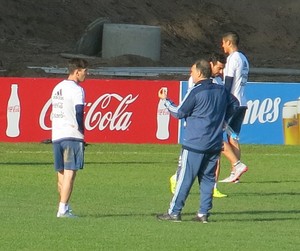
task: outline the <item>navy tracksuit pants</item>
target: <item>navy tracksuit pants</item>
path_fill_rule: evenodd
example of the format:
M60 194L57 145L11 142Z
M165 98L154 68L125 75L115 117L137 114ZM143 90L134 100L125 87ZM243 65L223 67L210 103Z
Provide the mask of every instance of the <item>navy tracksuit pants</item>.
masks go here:
M209 210L212 208L213 190L215 182L215 177L216 163L220 156L220 153L198 153L183 149L182 154L181 165L181 170L178 178L175 192L170 204L169 208L168 213L176 215L180 214L196 177L198 177L200 194L200 204L198 213L204 214L208 214Z

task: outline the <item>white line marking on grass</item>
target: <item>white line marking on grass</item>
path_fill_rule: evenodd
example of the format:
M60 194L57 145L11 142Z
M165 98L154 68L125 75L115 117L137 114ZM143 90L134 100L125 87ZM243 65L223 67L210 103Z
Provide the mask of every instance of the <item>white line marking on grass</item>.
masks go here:
M49 154L50 153L54 153L51 151L25 151L19 150L21 151L7 151L4 153L14 154L18 153L18 154L22 153L20 154L34 154L41 153L45 153Z
M97 154L101 155L106 154L110 154L127 155L132 155L130 154L139 155L173 155L177 153L170 153L152 152L135 152L137 151L131 152L116 152L112 151L96 152L89 152L87 148L85 154ZM25 151L19 150L21 151L7 151L4 153L13 154L53 154L53 152L51 151Z
M115 154L128 155L132 154L139 155L143 154L144 155L162 155L162 152L110 152L112 151L108 152L106 151L104 152L85 152L85 154L100 154L98 155L105 154ZM172 155L177 153L163 153L163 155Z
M284 153L267 153L263 155L270 156L293 156L297 153L294 154Z

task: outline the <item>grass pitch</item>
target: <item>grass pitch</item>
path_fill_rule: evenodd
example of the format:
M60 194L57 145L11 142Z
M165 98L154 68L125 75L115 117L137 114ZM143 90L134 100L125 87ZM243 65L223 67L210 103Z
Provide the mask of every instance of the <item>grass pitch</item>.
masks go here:
M76 180L71 202L75 214L81 216L76 219L56 219L58 199L56 188L56 177L53 168L52 146L41 144L14 144L0 143L0 166L1 170L0 187L0 250L173 250L299 250L300 237L300 146L242 145L242 159L249 167L249 171L243 175L240 184L228 184L220 183L218 186L221 192L228 194L227 198L215 199L209 224L202 224L191 221L198 208L199 200L197 181L194 185L183 212L183 222L179 223L156 221L156 214L166 212L171 198L169 187L169 177L175 172L180 146L174 145L91 144L86 148L85 170L79 172ZM222 157L221 179L229 175L229 162Z

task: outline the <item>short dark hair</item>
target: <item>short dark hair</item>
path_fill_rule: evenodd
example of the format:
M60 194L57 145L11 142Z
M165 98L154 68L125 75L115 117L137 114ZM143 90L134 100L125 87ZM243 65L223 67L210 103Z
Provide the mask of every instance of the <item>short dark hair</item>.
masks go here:
M196 69L198 69L202 74L205 78L210 78L211 76L211 68L210 64L207 60L203 59L200 59L195 62Z
M84 59L76 58L72 58L74 59L70 59L68 63L68 70L70 74L75 73L73 72L77 69L86 69L88 66L88 62Z
M227 32L221 37L225 40L230 40L234 45L238 46L239 44L240 39L238 33L234 31L229 31L231 32Z
M217 62L219 62L223 64L226 64L226 56L223 54L214 52L210 55L208 60L213 63L213 65L217 64Z

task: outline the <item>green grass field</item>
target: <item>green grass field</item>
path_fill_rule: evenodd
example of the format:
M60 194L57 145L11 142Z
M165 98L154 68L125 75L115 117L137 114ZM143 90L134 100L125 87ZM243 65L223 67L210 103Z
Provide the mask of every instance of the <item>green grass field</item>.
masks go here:
M219 189L230 197L215 200L209 224L202 224L191 221L198 208L199 201L197 181L194 185L183 212L181 223L156 221L156 214L166 212L171 198L169 187L169 177L175 172L180 145L91 144L86 148L85 169L78 174L71 202L75 214L81 217L74 219L56 219L58 199L56 188L56 177L53 169L52 146L41 144L14 144L0 143L1 176L0 181L0 250L173 250L300 250L300 146L284 146L242 145L243 161L249 165L249 171L242 178L240 184L219 184ZM229 175L229 162L222 157L221 179Z

